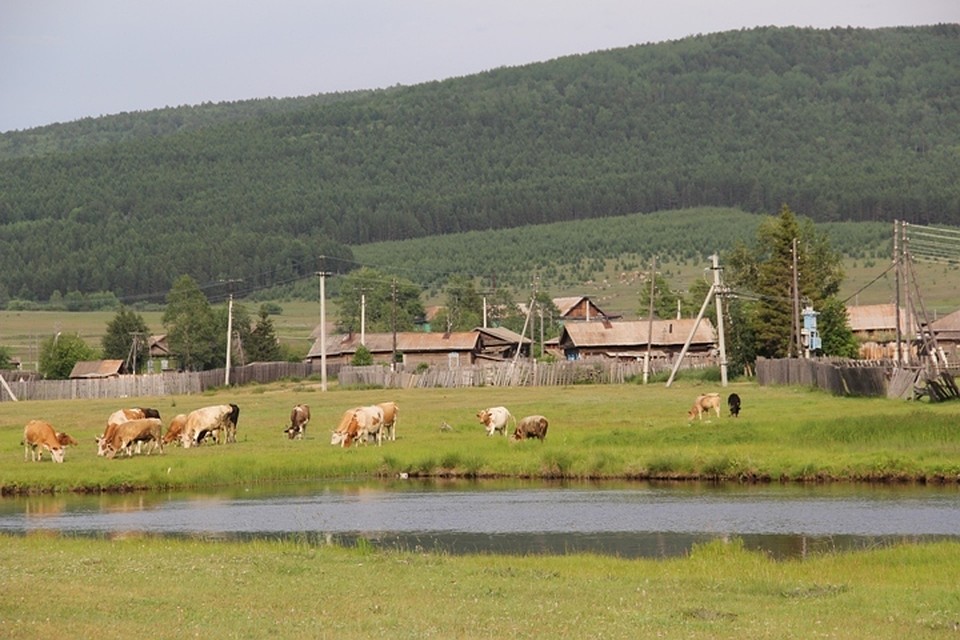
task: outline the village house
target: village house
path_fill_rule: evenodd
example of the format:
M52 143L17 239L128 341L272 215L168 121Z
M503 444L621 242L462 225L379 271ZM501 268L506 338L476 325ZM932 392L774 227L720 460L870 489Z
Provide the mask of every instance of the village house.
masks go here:
M502 328L477 328L471 331L443 333L409 332L396 332L395 337L397 358L407 368L423 365L447 368L453 368L475 364L479 361L504 361L514 357L520 348L520 357L529 357L531 341L510 330ZM390 362L394 352L394 333L366 333L362 342L359 334L329 334L326 339L326 358L328 365L349 365L362 344L371 353L375 362ZM318 362L322 357L322 344L318 338L305 359L309 362Z
M70 379L92 379L118 377L125 372L124 360L108 360L84 361L76 362L69 376Z
M615 360L644 360L649 349L651 361L673 362L682 350L685 343L690 339L687 355L693 362L707 363L716 360L716 335L712 323L706 318L702 318L694 333L695 319L645 320L613 322L578 322L566 323L559 337L546 343L545 349L560 358L568 360L588 360L592 359Z
M931 330L937 341L937 345L946 358L949 363L954 367L960 360L960 310L958 310L931 322L930 326Z
M884 304L847 306L847 315L850 328L860 345L859 358L869 360L896 359L897 355L896 335L897 327L897 313L895 304ZM911 321L905 309L900 308L901 349L905 350L911 344L911 355L916 356L915 344L918 334L918 328L915 322Z

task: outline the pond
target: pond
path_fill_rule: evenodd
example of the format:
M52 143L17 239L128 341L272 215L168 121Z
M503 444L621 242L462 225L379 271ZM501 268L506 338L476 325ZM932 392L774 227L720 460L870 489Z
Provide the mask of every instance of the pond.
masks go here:
M388 482L329 481L295 487L251 487L204 493L156 493L87 496L79 495L22 497L0 499L0 531L20 534L47 529L69 535L119 536L147 534L209 538L292 538L353 544L362 539L375 546L438 550L451 553L559 554L584 551L628 557L666 557L686 554L694 544L718 538L740 537L748 548L763 550L777 558L801 556L812 551L853 549L894 542L960 538L960 487L953 485L937 487L839 484L817 485L670 483L558 483L507 481L428 481L400 480Z

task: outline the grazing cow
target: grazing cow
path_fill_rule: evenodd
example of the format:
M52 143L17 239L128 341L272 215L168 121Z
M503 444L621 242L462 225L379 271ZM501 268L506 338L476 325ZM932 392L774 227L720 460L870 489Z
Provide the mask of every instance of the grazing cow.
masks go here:
M339 445L345 448L350 446L353 441L357 438L359 431L359 423L356 418L356 412L360 407L357 407L346 410L343 414L337 428L332 432L331 441L331 445Z
M158 409L137 407L117 410L107 418L107 426L103 434L95 439L98 445L97 456L105 456L105 445L112 440L114 431L119 424L132 420L147 418L153 418L160 419L160 415ZM137 453L140 453L140 444L138 441L137 446Z
M487 435L492 436L497 433L507 436L506 430L508 422L512 422L516 427L516 421L510 412L505 407L499 406L480 410L476 415L485 428Z
M349 447L353 442L357 442L366 444L371 437L376 440L379 447L382 443L383 427L384 420L383 411L378 405L351 408L345 411L336 430L332 432L331 445L339 444L343 447Z
M236 434L239 411L239 407L235 404L208 406L188 413L181 435L181 443L184 449L199 445L208 433L216 432L216 441L220 444L223 433L227 443L236 442Z
M711 409L715 411L718 419L720 415L720 397L719 393L709 393L698 396L688 414L691 420L695 417L701 420L704 412L709 412Z
M113 434L112 440L105 445L107 459L112 459L121 451L125 451L128 456L133 456L131 445L146 442L153 444L147 454L158 447L163 450L161 435L162 429L162 421L158 418L145 418L141 419L130 420L117 426Z
M78 446L78 441L65 432L56 432L56 437L58 441L62 447L71 446Z
M162 442L164 446L174 443L179 444L186 421L187 417L186 414L177 414L171 421L166 433L163 435Z
M383 423L382 427L384 431L384 437L392 441L396 441L396 435L395 431L398 414L398 405L391 401L378 404L383 413Z
M741 407L741 399L739 395L735 393L731 393L728 397L727 401L731 417L738 417Z
M516 441L532 438L540 439L541 443L546 437L548 426L548 421L543 415L531 415L523 418L519 421L513 434L512 439Z
M64 450L57 437L56 432L49 423L39 420L31 420L25 425L23 438L24 452L24 460L27 460L28 450L32 460L38 462L42 460L43 449L48 449L54 462L60 463L64 462Z
M290 426L285 431L290 439L302 439L305 433L306 426L310 419L310 410L308 405L302 404L296 404L293 408L290 415Z

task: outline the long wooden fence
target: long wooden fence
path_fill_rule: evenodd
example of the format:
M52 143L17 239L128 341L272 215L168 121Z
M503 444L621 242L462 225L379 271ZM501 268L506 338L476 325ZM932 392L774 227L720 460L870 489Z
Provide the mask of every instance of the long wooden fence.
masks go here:
M374 386L388 388L412 388L502 386L561 386L581 384L619 384L643 375L643 364L639 362L601 361L564 361L547 363L523 361L466 366L450 369L433 368L412 372L391 370L387 365L376 365L361 367L343 366L338 375L339 384L345 386ZM670 370L668 363L657 367L651 367L651 375Z
M186 395L200 393L208 389L226 386L226 370L222 368L203 372L172 372L91 379L51 380L38 380L35 375L14 371L0 372L7 384L0 386L0 401L21 400L58 400ZM304 363L273 362L269 363L255 363L240 367L231 367L230 385L241 385L253 383L265 384L282 379L301 379L320 374L319 365ZM328 374L335 375L337 369L328 365Z

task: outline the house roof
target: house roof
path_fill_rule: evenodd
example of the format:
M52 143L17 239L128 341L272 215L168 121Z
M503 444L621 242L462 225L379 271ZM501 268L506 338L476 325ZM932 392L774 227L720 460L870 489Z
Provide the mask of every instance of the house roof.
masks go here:
M122 370L124 365L124 360L98 360L96 361L78 361L74 366L69 376L71 379L80 378L102 378L118 376Z
M882 304L851 306L847 306L847 315L851 330L855 332L882 331L896 331L896 304L889 304ZM900 308L900 322L901 330L909 332L917 331L917 325L913 322L909 323L905 309Z
M568 323L564 327L563 333L570 342L579 347L646 346L650 334L650 344L663 346L682 345L686 343L696 323L696 319L674 319L672 320L655 320L651 323L647 320L615 322ZM715 343L715 333L711 322L706 318L702 318L691 340L691 344ZM561 345L567 341L561 336Z
M488 335L503 342L517 344L517 343L530 344L531 340L509 329L502 327L477 327L473 331Z
M396 337L396 345L397 351L408 353L468 351L474 350L480 335L475 331L470 332L437 333L429 332L397 332ZM326 338L326 355L333 356L349 353L354 353L361 344L360 334L336 334ZM363 345L372 353L387 353L393 351L393 333L366 333ZM317 339L306 358L321 357L321 344Z
M930 326L934 333L940 333L949 332L951 333L960 332L960 310L958 310L940 318L930 323Z

